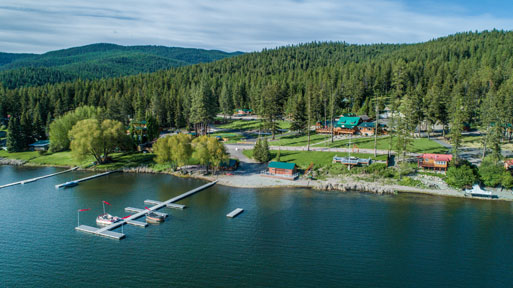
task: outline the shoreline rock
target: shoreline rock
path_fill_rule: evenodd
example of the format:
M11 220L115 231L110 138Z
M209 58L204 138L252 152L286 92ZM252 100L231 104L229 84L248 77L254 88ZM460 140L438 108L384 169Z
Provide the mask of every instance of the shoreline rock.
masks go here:
M397 194L397 191L391 187L383 186L378 186L370 183L354 182L346 182L334 183L330 181L323 182L317 183L312 187L315 189L325 191L335 191L333 190L345 192L350 191L358 191L377 194L381 195L386 194Z
M17 159L1 158L0 159L0 165L4 165L21 166L23 165L27 162L22 160Z

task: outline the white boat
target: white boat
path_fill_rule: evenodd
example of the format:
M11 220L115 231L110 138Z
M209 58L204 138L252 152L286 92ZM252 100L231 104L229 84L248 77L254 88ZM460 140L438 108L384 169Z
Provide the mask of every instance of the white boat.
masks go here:
M493 195L491 191L486 191L482 189L479 185L475 184L472 188L473 189L469 189L465 190L465 195L470 195L473 197L480 197L493 198L497 198L497 195Z
M105 213L106 214L99 215L96 220L96 223L99 225L110 225L117 222L121 220L121 218L116 216L112 216L111 214Z

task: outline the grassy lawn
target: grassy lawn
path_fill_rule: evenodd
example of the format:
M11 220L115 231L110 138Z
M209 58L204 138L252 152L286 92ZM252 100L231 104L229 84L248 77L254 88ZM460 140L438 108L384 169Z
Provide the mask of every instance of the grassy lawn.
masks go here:
M305 169L313 162L318 167L325 166L332 163L333 156L344 156L344 154L333 152L307 151L285 151L281 150L280 153L280 161L285 162L293 162L297 164L300 168ZM367 154L351 153L351 156L362 158L370 158L376 160L381 160L386 161L387 155L379 155L375 157L371 154ZM253 150L244 150L243 153L245 156L252 158L253 154ZM271 153L273 160L276 158L277 150L272 150Z
M216 132L218 133L213 133L208 135L214 137L218 136L224 139L226 138L228 140L223 143L229 144L236 143L243 140L245 138L240 134L234 133Z
M274 141L269 141L269 145L274 146L306 146L308 142L308 136L306 135L299 136L297 135L291 135L287 136L284 136ZM328 140L329 139L329 135L316 134L311 134L310 137L310 145L312 145L324 140Z
M441 145L434 141L426 138L415 138L409 145L409 152L418 153L446 153L447 149ZM355 145L359 148L366 149L374 149L374 137L361 137L363 138L358 138L339 140L329 145L329 147L336 148L348 148L349 141L351 141L351 146ZM377 139L377 150L388 150L390 141L390 137L382 137ZM396 141L392 138L392 145L394 145ZM316 146L321 147L324 145L322 144Z
M264 123L260 120L226 120L229 122L225 124L216 125L218 129L219 128L224 129L245 130L258 130L263 124ZM278 129L290 129L290 122L282 121L278 121Z
M83 165L93 162L94 158L87 159L84 161L80 162L73 159L69 151L54 153L49 153L41 154L36 151L31 151L11 153L2 150L0 153L0 158L17 159L25 161L33 164L40 165L72 166Z
M116 153L111 155L113 159L113 163L102 164L97 166L98 169L112 170L126 168L141 166L146 165L151 166L155 163L152 159L156 156L151 153Z

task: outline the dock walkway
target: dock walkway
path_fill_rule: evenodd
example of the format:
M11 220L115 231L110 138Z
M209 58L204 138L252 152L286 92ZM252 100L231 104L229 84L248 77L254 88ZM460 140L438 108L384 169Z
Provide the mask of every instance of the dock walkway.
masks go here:
M82 179L74 180L72 181L78 183L93 179L108 175L114 173L122 171L120 170L113 170L115 171L110 171L94 175L83 178ZM68 182L60 184L54 186L57 188L58 189L66 185Z
M168 206L166 205L179 201L196 193L206 189L216 184L217 180L196 188L192 190L177 196L168 200L155 205L147 209L141 209L128 207L125 209L131 209L131 211L140 211L135 214L125 219L102 228L98 228L85 225L81 225L75 228L76 230L110 238L121 240L127 235L121 233L110 231L126 224L138 225L132 222L137 219L146 215L150 211L155 211ZM137 223L142 223L144 222L134 221ZM157 213L165 214L166 213L156 212Z
M55 173L50 174L33 178L20 181L8 184L2 185L1 184L0 189L10 187L15 185L31 183L31 182L35 182L35 181L47 178L61 174L67 173L78 169L80 167L75 167L73 168Z

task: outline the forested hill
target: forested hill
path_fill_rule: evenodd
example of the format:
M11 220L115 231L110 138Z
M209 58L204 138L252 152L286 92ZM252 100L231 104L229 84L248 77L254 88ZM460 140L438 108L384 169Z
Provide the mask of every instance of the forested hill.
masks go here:
M379 98L379 107L387 105L405 114L404 131L411 131L422 121L459 127L464 122L486 125L493 123L513 123L513 48L513 32L492 31L478 33L462 33L418 44L404 45L351 45L343 43L312 43L246 54L209 63L176 68L149 74L89 81L76 81L36 87L0 91L0 115L17 115L32 130L54 118L81 105L92 105L104 107L106 116L126 122L129 116L142 119L148 114L153 114L162 126L183 127L210 121L217 112L231 113L236 108L251 108L263 116L290 115L296 119L304 118L305 113L311 115L312 121L324 119L334 113L351 112L373 116L375 99Z
M240 52L230 53L214 50L207 50L187 48L156 46L124 46L102 43L54 51L39 55L33 54L0 53L0 80L6 88L15 88L25 86L36 86L48 83L55 83L72 80L79 78L86 79L95 79L131 75L156 71L169 68L209 62L240 54Z

